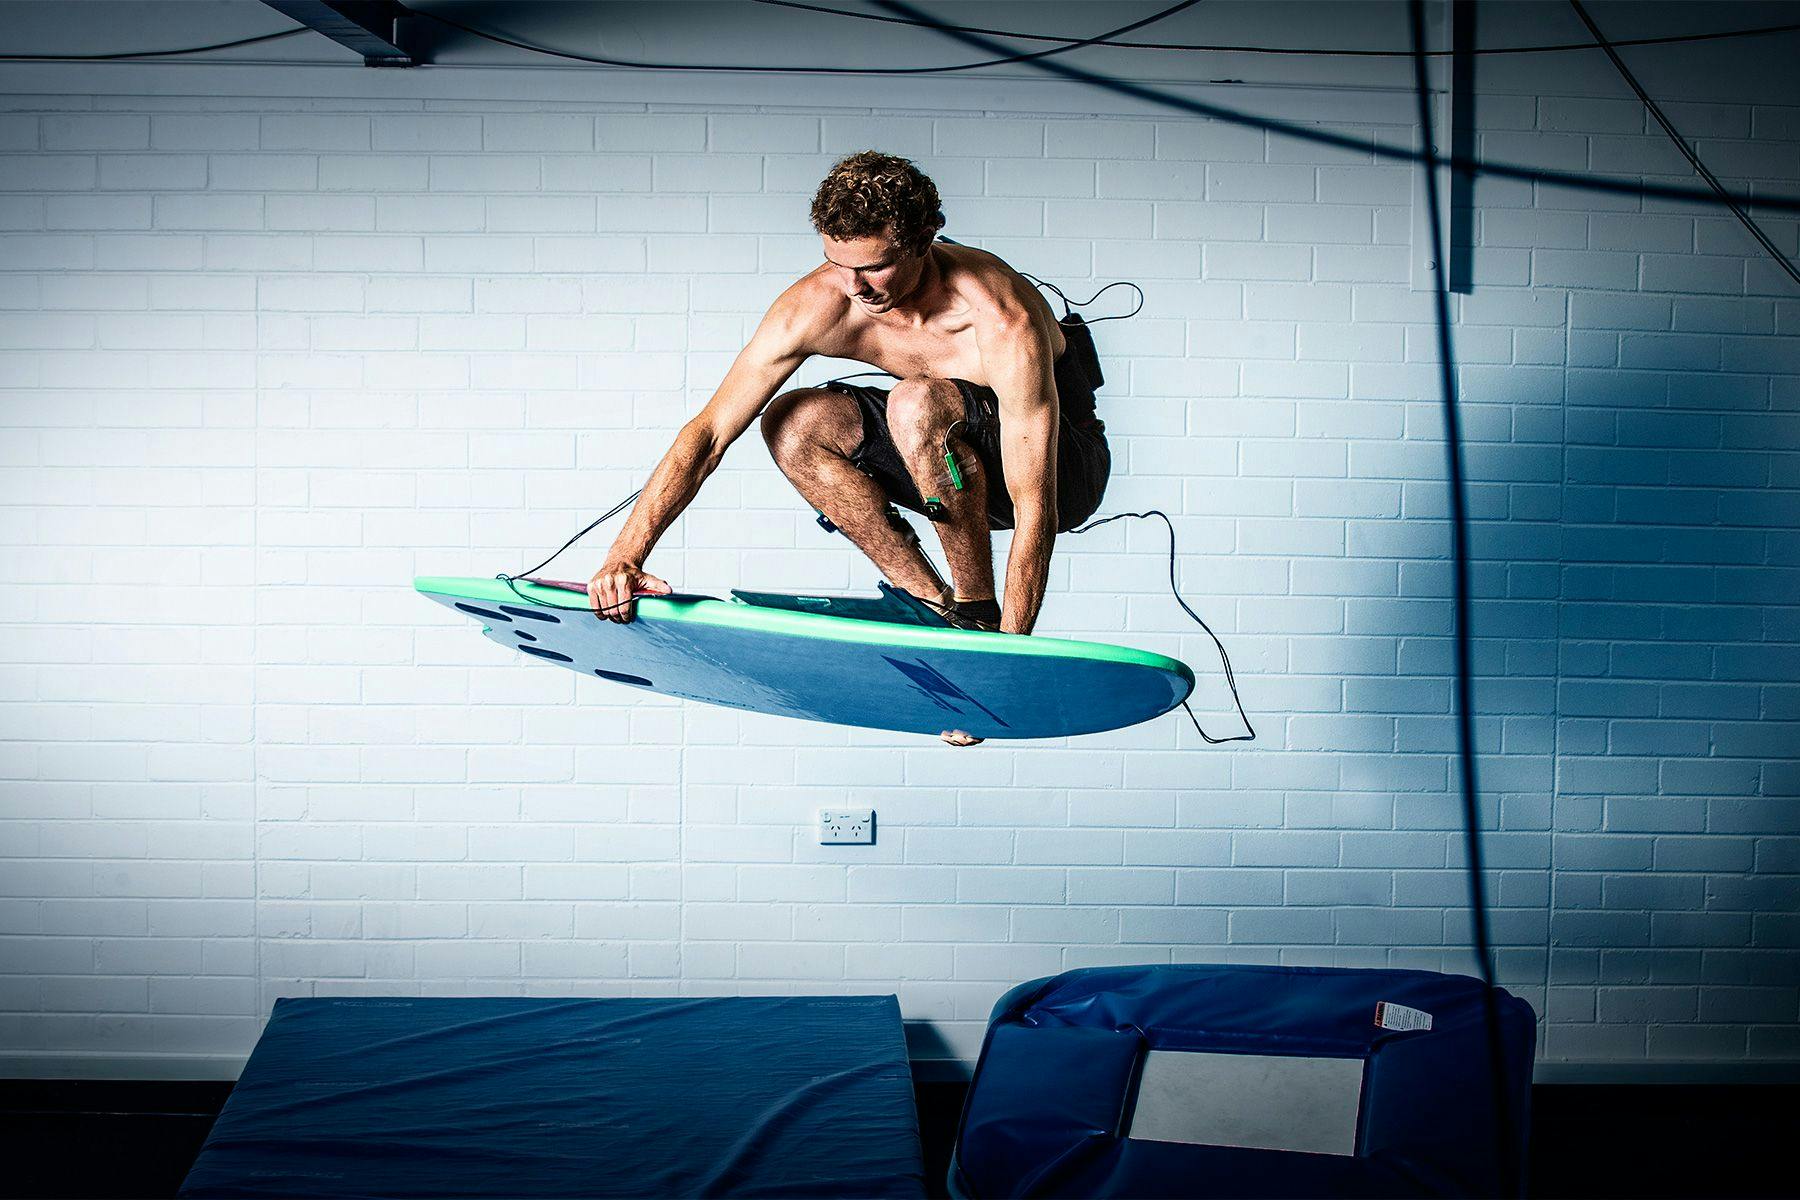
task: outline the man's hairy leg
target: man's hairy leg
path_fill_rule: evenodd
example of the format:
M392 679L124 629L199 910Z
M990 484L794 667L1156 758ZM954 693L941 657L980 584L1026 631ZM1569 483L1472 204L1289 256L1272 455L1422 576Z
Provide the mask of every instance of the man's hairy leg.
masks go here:
M897 384L889 396L888 417L895 444L922 497L937 497L945 507L944 517L933 523L950 567L957 600L988 600L996 597L987 504L988 479L976 453L950 432L964 416L964 403L958 387L946 379L906 379ZM956 460L964 486L956 488L944 458L947 440Z
M889 427L900 455L922 497L939 499L945 506L944 516L933 523L952 572L956 601L992 601L995 595L990 532L987 517L987 478L974 451L953 437L951 431L965 413L960 390L946 379L901 380L890 394L888 404ZM951 746L968 747L983 740L960 730L946 730L941 738ZM944 460L946 441L956 456L964 487L957 489Z
M825 389L799 389L775 398L761 420L762 433L778 466L806 500L842 531L879 568L890 583L926 600L941 601L941 584L937 573L915 543L893 527L887 516L888 500L878 484L849 461L862 438L861 416L854 399Z

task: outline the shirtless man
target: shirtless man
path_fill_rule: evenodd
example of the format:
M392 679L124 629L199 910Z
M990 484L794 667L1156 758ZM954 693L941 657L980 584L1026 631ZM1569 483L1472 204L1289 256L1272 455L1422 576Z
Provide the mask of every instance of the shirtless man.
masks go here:
M793 284L774 303L706 406L684 426L657 467L588 589L596 614L623 623L633 619L633 593L668 594L670 585L643 569L650 550L757 416L774 460L810 504L856 544L892 584L937 608L952 625L1028 635L1040 611L1054 538L1092 515L1104 490L1111 459L1092 401L1100 370L1085 326L1060 324L1037 290L994 254L934 240L944 221L935 185L906 159L865 150L838 163L820 186L810 212L827 260ZM899 379L890 391L838 383L777 393L806 359L814 355L862 361ZM948 589L903 523L889 521L889 501L931 516L953 578ZM1002 602L996 600L990 528L1013 528Z

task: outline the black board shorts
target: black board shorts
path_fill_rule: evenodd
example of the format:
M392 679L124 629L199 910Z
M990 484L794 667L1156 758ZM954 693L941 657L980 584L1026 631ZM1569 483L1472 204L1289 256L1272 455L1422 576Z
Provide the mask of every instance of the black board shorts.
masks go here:
M1088 519L1100 505L1110 473L1111 457L1102 422L1094 416L1093 388L1073 355L1066 353L1055 363L1060 415L1057 445L1057 530L1064 533ZM853 465L877 481L892 503L924 515L925 504L893 440L886 415L889 390L833 381L819 386L852 398L861 412L862 442L850 458ZM964 424L956 430L954 442L969 446L978 457L985 475L990 526L999 529L1014 528L1014 507L1004 480L998 398L991 389L960 379L950 379L964 398Z

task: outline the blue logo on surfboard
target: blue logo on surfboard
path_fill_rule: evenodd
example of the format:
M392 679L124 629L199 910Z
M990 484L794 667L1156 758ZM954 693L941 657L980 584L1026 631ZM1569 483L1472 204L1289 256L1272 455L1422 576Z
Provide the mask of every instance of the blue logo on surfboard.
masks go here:
M907 662L883 654L883 659L906 677L916 690L943 709L961 715L965 710L953 701L960 700L978 709L1002 727L1007 727L1007 723L932 667L922 661Z

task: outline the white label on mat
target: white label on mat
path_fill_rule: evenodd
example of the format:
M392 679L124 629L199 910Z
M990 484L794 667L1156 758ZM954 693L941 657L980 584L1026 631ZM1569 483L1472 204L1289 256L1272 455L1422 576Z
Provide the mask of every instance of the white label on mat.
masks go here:
M1127 1137L1131 1139L1354 1156L1364 1060L1360 1058L1330 1058L1152 1050L1145 1057Z
M1379 1027L1395 1031L1431 1030L1433 1022L1432 1015L1424 1011L1390 1002L1379 1002L1376 1007L1375 1024Z

